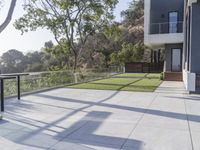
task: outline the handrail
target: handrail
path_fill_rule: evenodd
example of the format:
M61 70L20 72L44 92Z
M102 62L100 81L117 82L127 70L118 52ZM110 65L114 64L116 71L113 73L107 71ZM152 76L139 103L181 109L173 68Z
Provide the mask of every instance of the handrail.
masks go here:
M183 31L183 21L178 21L176 22L167 22L155 23L151 23L150 26L150 34L159 34L174 33L182 33Z
M151 25L162 24L168 24L173 23L171 24L176 23L183 23L183 21L179 21L175 22L165 22L155 23L151 23Z

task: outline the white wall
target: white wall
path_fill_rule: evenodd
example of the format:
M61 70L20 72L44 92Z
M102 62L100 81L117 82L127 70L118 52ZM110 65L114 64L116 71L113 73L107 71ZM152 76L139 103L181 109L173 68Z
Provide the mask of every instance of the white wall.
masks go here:
M183 43L184 41L184 33L169 33L167 34L150 34L146 35L145 42L146 45L154 47L153 46L159 45L170 44Z
M191 73L185 70L183 70L183 80L187 91L194 92L195 92L196 88L196 74L195 73Z
M190 7L192 3L197 3L197 0L189 0L188 3L188 4Z

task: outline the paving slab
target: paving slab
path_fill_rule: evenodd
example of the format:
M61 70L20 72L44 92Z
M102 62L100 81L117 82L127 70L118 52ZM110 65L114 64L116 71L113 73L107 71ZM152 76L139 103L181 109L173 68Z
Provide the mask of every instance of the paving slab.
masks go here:
M138 126L130 137L130 139L135 139L139 141L143 141L142 144L142 146L138 149L141 150L179 150L177 149L186 150L192 150L192 148L189 133L188 131L174 130L166 129L162 128L144 127ZM125 145L125 147L130 147L134 148L136 146L128 141L127 142Z
M115 91L98 90L72 89L62 88L58 89L22 97L21 101L14 99L10 99L6 101L4 119L0 121L0 150L24 150L26 149L35 150L107 150L175 150L179 149L184 150L200 150L199 142L200 138L200 95L189 95L185 90L182 82L163 82L155 92L137 92Z
M31 150L42 150L42 149L34 147L27 146L15 143L15 142L5 139L7 138L0 137L0 146L1 150L28 150L26 149Z
M67 142L62 142L64 141L59 142L49 149L50 150L94 150L94 149L78 143L78 142L68 140Z
M94 123L95 122L91 122L87 124L79 130L73 134L67 137L68 139L84 141L89 142L95 142L104 144L108 144L117 145L121 146L125 141L128 137L135 125L136 124L114 123L103 123L99 129L99 124L98 122Z
M192 139L194 150L199 150L200 148L200 141L199 143L200 139L200 132L192 131L191 130L192 138Z
M158 87L155 91L156 93L171 94L188 94L188 93L185 89L184 83L182 82L168 81L166 81L162 83L161 86Z

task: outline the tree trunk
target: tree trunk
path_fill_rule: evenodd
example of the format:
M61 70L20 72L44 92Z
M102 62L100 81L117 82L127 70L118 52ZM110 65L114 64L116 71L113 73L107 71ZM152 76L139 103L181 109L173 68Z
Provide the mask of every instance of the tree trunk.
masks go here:
M109 56L106 56L105 60L106 66L106 68L109 68L109 63L108 65L109 60Z
M0 26L0 33L5 29L10 22L11 21L15 6L17 0L12 0L10 6L7 16L5 20Z
M78 60L78 56L75 52L74 56L74 60L73 73L75 73L77 68Z

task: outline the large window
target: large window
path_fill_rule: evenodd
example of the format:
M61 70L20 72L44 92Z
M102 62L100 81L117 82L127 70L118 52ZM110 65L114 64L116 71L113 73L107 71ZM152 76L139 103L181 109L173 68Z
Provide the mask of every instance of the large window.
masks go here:
M177 33L178 31L178 12L169 12L169 33Z

